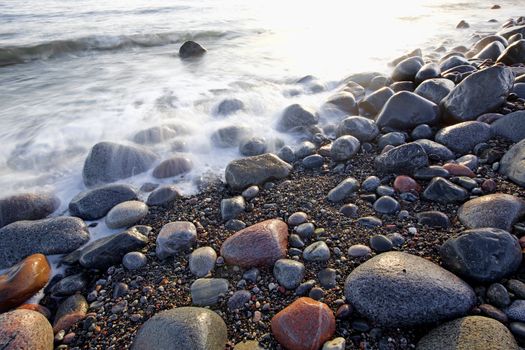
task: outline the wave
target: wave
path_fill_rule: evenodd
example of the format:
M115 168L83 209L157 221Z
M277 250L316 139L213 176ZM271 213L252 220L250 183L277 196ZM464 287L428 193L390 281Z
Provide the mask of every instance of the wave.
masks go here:
M23 46L16 46L0 47L0 67L29 62L36 60L55 58L65 54L75 54L92 51L104 51L119 50L133 48L142 48L162 46L179 43L189 40L207 40L220 39L224 37L232 38L240 35L238 32L226 31L200 31L196 32L170 32L146 34L122 35L115 36L97 35L83 37L75 39L57 40L31 45Z

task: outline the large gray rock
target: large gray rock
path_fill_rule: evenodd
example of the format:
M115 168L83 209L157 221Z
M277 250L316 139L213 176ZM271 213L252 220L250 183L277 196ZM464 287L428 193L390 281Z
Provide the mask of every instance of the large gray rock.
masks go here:
M414 81L417 74L422 67L424 63L423 59L418 56L413 56L415 57L410 57L403 60L396 65L393 71L392 76L392 81Z
M100 142L93 146L85 161L83 171L83 179L86 186L91 187L127 178L144 172L148 170L159 157L147 149L137 146L132 146L108 142Z
M475 294L471 287L456 276L426 259L400 252L387 252L379 255L362 264L352 271L345 282L345 296L361 315L382 326L391 328L398 327L413 326L438 322L460 316L465 315L476 302Z
M502 43L498 41L494 41L486 46L478 53L474 56L475 59L496 61L498 59L505 49L505 47Z
M95 220L101 218L107 214L109 210L118 204L127 201L137 199L137 192L133 187L123 184L110 184L84 191L76 195L69 204L69 210L72 216L76 216L85 220Z
M410 174L418 169L428 165L428 158L427 154L422 146L414 142L401 145L381 154L375 158L374 164L376 169L381 172L387 173L406 174Z
M525 63L525 39L522 39L515 42L508 46L501 54L497 60L499 62L509 65L517 64L521 63L521 64Z
M525 111L517 111L506 115L498 119L490 125L492 129L494 135L505 138L514 142L518 142L525 139Z
M154 316L142 325L135 338L132 346L132 350L170 350L176 348L198 350L223 350L228 340L227 329L226 325L222 318L214 312L205 308L189 307L179 307L169 310L163 311Z
M259 185L270 180L286 178L293 167L275 155L270 153L266 154L231 161L226 168L225 173L226 182L233 190L237 191L242 190L251 185Z
M442 128L444 129L439 130L435 136L435 140L447 147L451 150L459 154L465 154L469 152L478 144L488 141L492 136L492 131L489 124L476 121L469 121Z
M479 316L468 316L443 324L432 330L419 341L415 350L489 350L518 350L519 348L513 336L507 328L501 323L491 318Z
M277 125L277 130L284 132L288 132L295 128L302 127L307 127L312 126L318 123L319 117L315 111L306 108L298 104L294 104L287 107L284 111Z
M511 195L499 193L495 193L470 200L458 209L458 218L463 225L469 228L477 228L490 227L499 228L507 231L511 230L513 225L525 214L525 201L517 197Z
M249 137L252 132L250 128L240 125L231 126L223 127L214 132L211 136L211 141L213 145L217 147L222 148L238 147L240 143L244 138Z
M516 34L523 34L521 35L525 37L525 25L520 25L518 26L513 26L506 28L503 29L497 33L499 35L507 39Z
M168 140L177 136L177 132L173 129L167 126L155 126L138 132L133 136L133 141L139 144L153 144L160 143L164 141Z
M479 228L464 231L457 237L448 239L440 248L440 254L443 265L449 270L470 280L481 282L495 282L515 272L521 263L522 257L521 247L517 238L506 231L495 228Z
M388 87L384 87L367 96L359 103L359 107L363 109L367 113L373 115L378 114L389 99L394 95L394 91Z
M499 66L494 66L489 68L479 71L469 76L456 86L442 102L442 108L444 109L446 118L452 121L461 122L475 119L479 116L485 113L493 112L505 102L514 82L514 77L510 69Z
M34 220L43 219L59 208L60 201L57 197L49 193L25 193L14 195L0 199L0 228L11 223L22 220Z
M401 91L392 96L385 105L375 121L379 128L386 127L391 127L397 129L410 129L422 124L436 124L439 120L440 115L439 108L436 104L414 93L406 91Z
M200 278L193 282L190 288L190 291L193 304L201 306L209 306L214 305L218 302L220 297L226 295L228 291L229 284L227 280L222 278Z
M375 139L379 135L379 130L377 126L373 120L364 117L358 116L352 116L347 118L343 119L337 127L336 132L337 137L346 135L350 135L356 138L362 142L369 142Z
M499 169L500 173L508 177L510 180L523 187L525 187L525 140L522 140L510 148L501 159Z
M165 160L155 167L152 174L156 178L167 178L185 174L191 171L193 167L193 162L188 158L184 156L175 156Z
M430 79L425 81L418 86L414 92L418 95L438 105L439 105L444 98L450 93L455 86L454 82L448 79L440 78Z
M336 107L342 111L351 115L358 114L358 106L356 100L354 96L351 92L346 91L342 91L332 96L328 99L327 103Z
M441 76L441 71L440 67L437 63L431 62L422 66L420 70L418 72L415 77L415 80L416 84L420 84L425 81L431 79L439 78L440 74Z
M40 253L45 255L64 254L72 252L89 241L89 234L87 226L81 219L72 217L58 217L33 221L18 221L8 225L0 229L0 269L9 267L19 262L26 257L36 253Z

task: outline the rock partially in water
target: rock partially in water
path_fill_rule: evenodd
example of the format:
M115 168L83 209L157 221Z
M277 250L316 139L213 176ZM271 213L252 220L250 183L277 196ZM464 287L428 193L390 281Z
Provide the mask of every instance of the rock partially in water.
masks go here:
M228 116L243 110L245 106L243 102L239 99L235 98L230 98L222 100L216 108L215 114L219 116Z
M142 144L154 144L161 143L165 141L173 138L177 136L177 132L174 129L167 126L155 126L138 132L134 135L133 140L135 143Z
M379 134L379 130L377 126L373 120L364 117L358 116L354 116L343 119L337 127L336 132L337 137L346 135L350 135L356 138L362 142L369 142L374 140Z
M127 228L134 225L145 217L148 213L148 206L142 202L138 201L127 201L119 204L112 208L108 213L106 217L105 222L108 227L112 229L121 228Z
M199 57L205 54L207 50L201 45L199 43L190 40L183 43L179 50L179 54L180 58L185 59L191 58L194 57Z
M185 174L191 171L193 167L193 162L188 158L184 156L175 156L161 162L160 164L156 166L152 173L153 177L158 178L167 178Z
M423 66L424 62L422 58L418 56L414 56L405 59L397 64L394 68L392 75L392 80L396 82L399 81L414 81L417 74Z
M486 46L486 47L473 57L476 59L487 60L497 61L496 60L498 59L505 49L505 47L502 43L498 41L494 41Z
M367 96L359 103L359 107L363 109L367 113L374 116L379 113L388 100L394 95L394 91L388 87L384 87Z
M287 107L284 111L278 122L277 126L277 130L284 132L288 132L295 128L300 127L307 127L312 126L317 124L319 120L318 114L314 111L304 107L298 104L294 104Z
M216 147L223 148L227 148L238 147L242 139L249 137L252 133L252 130L248 127L240 125L231 126L223 127L215 131L211 136L211 140L212 144Z
M413 128L421 124L427 124L432 125L438 123L440 115L439 108L436 104L414 93L406 91L402 91L397 93L390 98L383 108L381 112L377 117L376 122L379 128L386 127L390 127L401 130Z
M34 220L43 219L57 210L60 205L60 200L55 195L48 193L24 193L22 194L14 195L0 199L0 228L14 222L22 220Z
M150 194L147 199L146 204L149 206L163 206L167 205L175 200L181 196L177 187L173 185L164 185L159 187L152 192Z
M523 64L525 61L525 40L523 39L515 42L510 45L505 49L498 58L497 61L503 63L507 65L519 64Z
M253 136L255 137L248 138L241 140L239 147L239 152L244 156L254 156L263 154L267 152L268 146L265 137L261 137Z
M438 105L439 105L444 98L454 89L455 85L451 80L447 79L439 78L434 79L430 79L425 81L418 86L415 91L416 94Z
M29 310L18 309L6 313L0 314L0 344L4 350L33 349L49 350L54 348L54 341L53 330L50 323L43 315L38 312Z
M74 197L69 204L69 210L72 216L75 216L85 220L95 220L103 217L115 206L120 203L137 199L137 192L133 187L123 184L110 184L81 192Z
M351 115L358 114L358 106L355 98L352 93L346 91L342 91L332 96L327 100L327 104L330 104L335 106L342 111Z

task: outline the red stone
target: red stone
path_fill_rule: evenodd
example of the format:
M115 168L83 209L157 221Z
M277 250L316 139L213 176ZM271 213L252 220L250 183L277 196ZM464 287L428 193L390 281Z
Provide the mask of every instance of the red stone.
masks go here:
M307 297L303 297L298 299L274 316L271 321L271 329L273 334L279 343L287 349L292 350L318 350L327 340L331 339L335 332L335 317L333 313L327 305Z
M225 240L220 250L221 255L227 264L243 267L266 266L271 266L279 259L286 257L288 241L288 227L286 223L280 220L274 219L270 219L256 224L239 231Z
M476 176L474 172L471 169L464 165L460 164L450 163L448 163L443 166L444 170L445 169L451 174L449 175L458 176L464 176L468 177L473 178Z
M488 179L484 181L481 186L482 190L486 193L491 193L496 191L497 187L497 185L495 181L491 179Z
M55 320L53 326L53 330L55 334L62 330L66 331L79 321L85 318L87 312L89 307L87 302L85 298L80 294L76 294L69 297L62 302L59 307L57 311L55 316Z
M50 277L51 269L46 257L41 254L33 254L12 267L4 274L0 276L0 312L5 312L20 305L35 294L46 285Z
M420 192L421 188L421 187L415 180L408 176L402 175L398 176L397 176L394 182L393 186L396 191L400 193L411 192Z
M1 349L6 350L32 349L39 350L52 350L54 339L52 328L48 320L42 314L29 310L17 309L6 313L0 314L0 345Z

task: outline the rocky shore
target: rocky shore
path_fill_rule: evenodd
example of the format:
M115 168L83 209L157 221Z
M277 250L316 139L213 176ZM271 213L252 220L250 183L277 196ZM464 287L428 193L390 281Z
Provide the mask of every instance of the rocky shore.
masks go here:
M236 125L218 130L209 141L217 147L239 148L240 157L226 166L224 179L205 174L199 182L200 192L187 198L179 194L176 185L145 183L139 190L124 183L130 177L148 171L157 179L184 177L192 168L192 160L179 153L162 160L149 146L184 131L172 125L148 129L136 135L133 145L104 142L94 145L85 161L82 178L87 189L72 199L65 216L52 216L61 204L52 193L21 194L0 200L0 268L7 270L0 278L0 349L284 349L519 349L525 346L525 266L522 259L525 241L525 18L521 17L503 23L499 32L482 37L471 45L423 53L418 49L393 61L391 76L373 72L356 74L343 79L319 111L294 103L285 109L274 127L278 132L296 135L297 144L285 145L277 140L268 141ZM229 99L217 106L216 115L224 119L244 106L241 100ZM180 59L206 55L206 49L191 41L181 46ZM107 227L121 232L91 241L89 230L103 220ZM323 86L310 75L297 81L298 89L322 92ZM47 256L60 254L64 273L51 278L51 269ZM44 296L38 305L25 302L44 287Z

